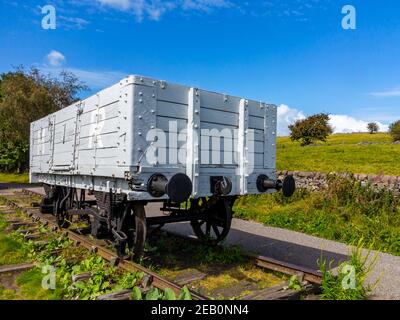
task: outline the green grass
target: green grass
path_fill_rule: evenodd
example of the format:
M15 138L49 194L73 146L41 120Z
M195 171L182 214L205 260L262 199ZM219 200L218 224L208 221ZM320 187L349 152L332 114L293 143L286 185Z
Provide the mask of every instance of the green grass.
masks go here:
M370 174L400 175L400 145L393 144L390 136L384 133L374 134L361 133L359 134L343 134L333 135L329 137L326 143L319 142L312 146L303 147L297 142L293 142L287 137L278 138L277 147L277 168L280 170L322 172L346 172Z
M14 284L15 288L11 289L0 286L0 300L58 300L62 299L62 292L60 289L50 290L44 289L42 286L43 275L40 268L35 268L30 270L23 272L15 278Z
M7 265L18 264L23 263L28 261L28 259L20 244L9 236L0 235L0 265Z
M36 268L23 273L17 278L16 284L20 287L20 295L26 299L33 300L56 300L61 298L61 291L56 289L52 290L44 289L42 286L42 282L44 274L42 273L40 268Z
M17 264L27 262L28 258L26 252L23 248L21 244L11 236L4 233L4 231L7 226L7 224L2 216L0 216L0 266L5 265Z
M351 179L336 178L329 182L329 188L318 193L313 193L298 189L292 198L284 198L281 193L270 195L240 197L234 208L236 218L258 221L267 225L296 231L324 238L349 244L359 243L360 239L364 239L365 243L373 249L379 250L400 256L400 200L388 191L384 190L377 192L370 187L365 188Z
M27 173L23 174L19 174L1 173L0 171L0 183L28 183L29 181L29 176Z

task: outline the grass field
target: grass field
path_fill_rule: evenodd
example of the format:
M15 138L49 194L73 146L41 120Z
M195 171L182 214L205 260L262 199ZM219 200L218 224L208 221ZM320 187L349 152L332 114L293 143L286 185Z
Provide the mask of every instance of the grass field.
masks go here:
M375 134L359 133L361 134L344 134L332 135L326 143L319 142L314 145L306 147L301 147L299 142L293 142L287 137L278 138L277 147L277 167L279 170L324 172L346 172L370 174L400 175L400 145L392 143L391 137L387 134L383 133Z
M28 183L29 181L29 176L26 172L26 174L17 174L1 173L0 171L0 183Z

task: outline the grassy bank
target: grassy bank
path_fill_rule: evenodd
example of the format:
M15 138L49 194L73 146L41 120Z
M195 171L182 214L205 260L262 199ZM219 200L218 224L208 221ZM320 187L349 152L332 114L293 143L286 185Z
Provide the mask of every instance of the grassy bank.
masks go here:
M28 173L23 174L19 174L1 173L0 171L0 183L28 183L29 181L29 177Z
M324 172L347 172L373 174L400 175L400 145L392 143L391 138L388 134L382 133L372 135L360 133L362 134L340 134L330 136L326 143L317 143L313 146L301 147L299 143L290 141L287 137L278 138L277 149L277 169L282 170Z
M376 192L369 187L363 187L352 179L335 178L330 181L328 190L317 193L311 193L304 190L297 190L293 198L284 198L281 193L269 195L241 197L237 202L235 208L235 216L242 219L258 221L270 226L283 228L349 244L358 243L362 238L368 247L400 256L400 200L387 191Z

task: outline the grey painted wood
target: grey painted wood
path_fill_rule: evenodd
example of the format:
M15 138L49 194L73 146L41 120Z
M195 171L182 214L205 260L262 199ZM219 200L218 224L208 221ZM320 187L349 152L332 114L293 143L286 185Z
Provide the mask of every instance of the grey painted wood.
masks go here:
M127 193L130 200L155 200L145 191L147 181L153 173L162 173L168 178L179 172L190 175L192 179L199 178L192 196L198 197L210 195L210 176L223 175L230 177L234 184L232 194L258 193L255 183L258 175L265 174L275 178L276 144L276 106L221 93L193 88L197 93L198 102L191 110L196 119L196 124L191 126L188 121L190 87L138 76L129 76L118 83L74 104L31 124L30 173L31 182L40 182L108 192L110 187L117 192ZM241 153L238 152L241 101L245 101L247 118L243 132L245 141ZM130 177L144 182L133 190L129 186ZM166 146L160 144L160 135L151 130L161 130L165 137ZM247 173L239 171L240 154L246 157L242 163ZM188 166L188 158L191 162L198 160L198 166ZM199 139L188 134L191 129L199 135ZM231 153L232 162L226 155L226 149ZM192 153L196 146L200 148L198 152ZM164 159L160 160L160 155L165 155Z

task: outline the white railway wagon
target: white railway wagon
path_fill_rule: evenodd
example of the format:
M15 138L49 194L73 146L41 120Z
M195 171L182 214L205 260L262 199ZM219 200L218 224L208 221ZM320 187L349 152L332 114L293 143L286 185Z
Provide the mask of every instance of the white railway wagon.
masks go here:
M44 184L47 195L42 204L42 211L52 213L56 216L61 226L67 225L74 215L87 216L93 235L112 237L120 255L131 253L137 257L141 254L148 226L158 226L173 222L190 221L196 236L212 243L216 243L224 239L229 231L234 201L238 195L269 193L281 189L289 197L294 191L295 185L292 177L286 177L284 181L275 180L277 107L274 105L161 81L140 76L129 76L112 86L31 124L30 179L32 183L40 182ZM164 217L146 217L144 206L150 201L163 203ZM182 210L181 202L191 202ZM88 194L95 195L94 200L89 200Z

